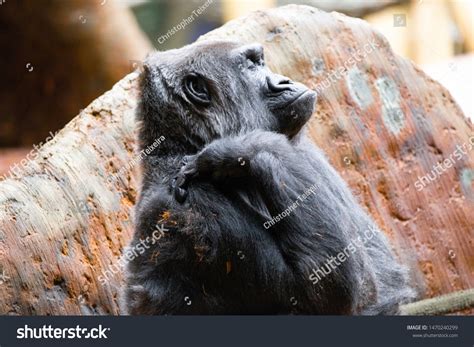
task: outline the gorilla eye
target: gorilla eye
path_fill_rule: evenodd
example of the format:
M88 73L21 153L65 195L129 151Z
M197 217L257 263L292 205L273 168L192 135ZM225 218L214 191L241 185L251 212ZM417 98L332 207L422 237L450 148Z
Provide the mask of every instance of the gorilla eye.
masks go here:
M264 61L263 50L257 49L251 49L246 52L247 63L249 68L252 69L256 67L257 66L262 66L264 65Z
M190 74L185 78L184 83L184 89L185 93L191 102L201 105L206 106L210 104L210 97L207 85L204 79L196 74Z
M256 68L256 62L251 59L247 59L247 67L252 70Z
M258 66L262 66L264 65L264 61L262 56L254 55L252 56L248 56L247 59L247 66L248 68L253 70L254 69Z

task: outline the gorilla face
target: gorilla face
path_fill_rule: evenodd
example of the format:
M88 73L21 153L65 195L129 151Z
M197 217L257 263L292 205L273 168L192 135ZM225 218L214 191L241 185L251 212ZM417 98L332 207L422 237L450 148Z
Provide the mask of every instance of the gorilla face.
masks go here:
M160 129L161 134L182 138L182 146L191 146L190 150L198 150L208 143L217 138L243 133L257 129L279 132L285 134L290 138L298 133L310 117L313 111L316 93L300 83L293 82L286 77L272 73L265 65L262 46L258 44L243 45L230 41L216 41L190 45L180 49L154 53L147 58L141 78L141 110L142 132L146 133L150 129ZM160 134L149 134L151 140Z
M252 97L250 115L270 120L267 124L262 124L263 129L282 133L292 137L298 133L313 113L316 93L300 83L293 82L286 77L273 73L265 66L263 50L262 46L258 44L241 46L232 51L231 54L238 63L239 69L237 73L244 83L243 90L250 89L249 93Z

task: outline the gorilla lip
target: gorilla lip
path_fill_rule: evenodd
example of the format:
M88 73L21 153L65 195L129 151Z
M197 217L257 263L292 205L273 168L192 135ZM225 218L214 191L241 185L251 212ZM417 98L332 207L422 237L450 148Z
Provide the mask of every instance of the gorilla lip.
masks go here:
M300 99L305 95L311 92L315 93L311 89L307 89L302 92L303 93L298 94L295 98L290 101L285 107L291 106L292 105Z

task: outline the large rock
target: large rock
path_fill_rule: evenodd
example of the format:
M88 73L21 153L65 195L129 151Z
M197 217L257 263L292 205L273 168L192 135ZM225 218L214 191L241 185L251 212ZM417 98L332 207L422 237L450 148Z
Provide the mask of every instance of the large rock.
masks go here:
M412 268L413 280L423 298L474 286L473 222L474 218L472 182L474 163L472 150L456 155L457 145L473 144L473 126L464 116L447 91L408 61L395 55L384 38L363 21L335 13L329 14L306 6L287 6L265 12L258 12L232 22L204 36L201 40L230 38L246 42L260 41L266 48L266 59L271 69L317 89L320 93L317 109L309 125L310 134L316 143L325 150L332 163L349 183L360 200L391 240L401 260ZM132 208L136 198L137 178L137 155L134 151L134 111L136 104L136 74L131 74L118 83L113 89L96 100L39 151L21 177L0 182L0 274L6 274L0 287L0 314L56 314L119 313L118 298L122 277L118 261L132 234ZM437 163L450 158L452 166L444 168L433 182L417 183L418 178L431 173Z

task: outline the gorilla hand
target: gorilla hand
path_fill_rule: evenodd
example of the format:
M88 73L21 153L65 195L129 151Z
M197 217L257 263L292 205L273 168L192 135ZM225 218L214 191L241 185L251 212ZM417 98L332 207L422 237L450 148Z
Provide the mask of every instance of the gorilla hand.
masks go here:
M181 162L181 167L179 172L172 182L172 188L174 192L175 199L180 203L182 203L186 200L187 194L188 185L192 178L196 177L198 175L197 160L197 155L190 155L183 158Z
M191 181L196 179L209 180L216 182L221 182L236 178L248 177L256 174L268 171L269 165L255 158L262 158L260 154L265 153L273 159L275 165L280 159L288 162L294 160L296 153L286 137L284 135L266 131L256 130L244 135L224 138L215 140L208 145L196 155L185 156L182 161L182 166L178 174L173 181L172 187L174 191L174 196L179 203L183 203L186 199L187 195L187 190Z

